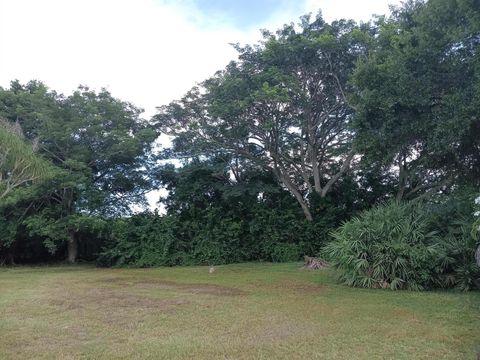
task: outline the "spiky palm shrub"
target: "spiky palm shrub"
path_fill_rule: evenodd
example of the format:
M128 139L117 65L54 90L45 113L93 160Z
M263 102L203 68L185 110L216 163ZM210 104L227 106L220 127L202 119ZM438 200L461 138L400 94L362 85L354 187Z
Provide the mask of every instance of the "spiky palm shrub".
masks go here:
M340 280L346 285L358 287L420 290L428 288L435 282L434 274L438 271L438 261L443 249L437 244L436 233L430 230L426 212L420 204L407 204L392 202L382 206L378 206L345 223L333 233L333 240L324 249L324 255L332 265L340 270Z
M449 288L453 287L462 291L466 291L476 289L480 289L480 268L475 261L476 239L471 236L471 222L469 218L461 218L453 221L449 227L448 232L442 238L440 245L444 250L440 259L440 264L441 272L439 272L437 282L440 287Z

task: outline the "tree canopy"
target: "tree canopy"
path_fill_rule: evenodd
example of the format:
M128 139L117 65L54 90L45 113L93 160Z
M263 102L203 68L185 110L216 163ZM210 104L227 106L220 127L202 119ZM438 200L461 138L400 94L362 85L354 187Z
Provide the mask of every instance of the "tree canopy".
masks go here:
M478 184L480 164L479 140L480 120L478 116L480 79L480 14L477 2L468 0L441 0L428 2L410 1L403 6L394 10L391 17L380 19L367 56L360 59L353 76L355 113L354 127L356 133L355 144L368 160L382 165L396 173L397 199L412 198L427 191L437 190L467 181Z
M347 99L349 89L348 80L356 61L367 50L363 40L369 31L369 26L358 27L353 21L338 21L328 24L319 16L312 22L309 16L303 17L300 31L293 25L286 26L275 34L264 31L264 40L255 46L236 47L239 53L239 60L231 63L225 69L192 90L181 100L160 108L160 112L154 118L162 132L175 137L173 151L176 156L208 156L217 152L226 152L232 155L231 171L237 178L248 164L256 165L274 175L279 182L288 189L301 206L307 219L312 220L308 197L315 193L324 198L335 183L350 167L355 154L351 141L354 134L349 128L354 111Z
M144 194L151 188L149 169L149 156L156 134L146 121L139 117L141 110L129 103L113 98L105 89L97 93L85 87L81 87L70 96L65 97L49 90L43 83L31 82L25 85L13 81L10 89L0 93L1 115L7 119L19 123L25 130L26 137L36 141L40 153L63 171L62 175L43 190L43 208L28 220L31 230L40 234L49 240L50 244L67 241L72 245L70 261L75 261L76 242L75 238L80 223L85 222L85 216L94 215L108 216L130 213L130 205L145 202Z

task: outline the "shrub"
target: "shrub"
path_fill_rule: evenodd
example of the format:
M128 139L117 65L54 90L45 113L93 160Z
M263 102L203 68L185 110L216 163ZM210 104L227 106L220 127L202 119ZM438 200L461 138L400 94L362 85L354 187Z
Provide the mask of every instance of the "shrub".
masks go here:
M299 245L291 243L279 243L281 244L276 244L273 248L271 256L272 257L272 261L277 262L287 262L298 261L301 255L301 249Z
M450 229L441 239L441 245L443 249L443 256L441 259L440 270L438 273L438 285L445 288L454 287L460 290L465 291L473 289L480 288L480 267L474 262L476 241L471 235L471 220L465 218L452 222Z
M332 233L333 241L323 248L323 253L333 266L340 270L340 280L345 284L359 287L421 290L438 287L465 290L480 288L480 269L475 263L475 255L476 239L471 236L472 216L472 202L463 195L453 195L447 198L439 199L434 203L422 203L418 202L404 203L392 202L366 211L359 216L344 224Z
M474 200L475 206L475 210L474 214L475 220L472 226L471 235L476 241L477 239L477 243L476 245L478 246L476 250L475 255L476 264L480 267L480 195L477 195Z
M472 224L475 220L475 210L472 192L467 189L457 192L444 201L436 204L430 205L428 208L431 226L439 232L439 243L443 250L439 262L439 269L436 281L438 286L446 288L453 287L463 291L480 288L480 269L475 262L475 253L477 242L477 237L472 232Z
M343 283L352 286L372 288L380 288L421 290L430 287L434 281L433 276L441 251L436 233L429 228L428 219L425 212L419 204L405 204L392 202L383 206L378 206L345 223L338 229L332 233L334 240L324 247L324 254L334 267L340 269L340 278Z
M223 218L215 214L217 211L212 211L207 214L205 223L196 223L189 222L181 226L188 226L191 232L190 237L184 238L184 242L188 244L187 255L189 259L189 263L196 264L221 264L244 261L245 251L242 246L242 240L245 236L244 231L244 227L241 220L228 217Z
M175 221L172 217L160 217L155 214L146 213L133 216L132 218L112 221L112 228L109 240L97 259L98 266L123 266L146 267L168 265L174 265L183 263L181 258L182 254L177 248L180 245L174 235L175 229L174 225Z

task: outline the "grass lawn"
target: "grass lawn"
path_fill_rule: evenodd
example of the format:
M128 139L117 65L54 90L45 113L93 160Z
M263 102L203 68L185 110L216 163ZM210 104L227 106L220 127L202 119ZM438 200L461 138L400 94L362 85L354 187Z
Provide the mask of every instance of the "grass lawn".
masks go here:
M0 270L0 359L288 359L475 359L480 349L480 293L418 292L353 289L335 284L332 270L306 271L300 269L300 264L242 264L218 267L212 275L206 267L188 267L145 269L99 269L87 266L23 267Z

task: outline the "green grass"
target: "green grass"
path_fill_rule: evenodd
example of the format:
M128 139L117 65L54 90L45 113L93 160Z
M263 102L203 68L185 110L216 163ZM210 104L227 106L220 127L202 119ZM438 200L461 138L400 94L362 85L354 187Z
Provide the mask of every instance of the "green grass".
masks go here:
M306 271L300 269L300 264L239 264L219 267L210 275L206 267L188 267L145 269L99 269L87 266L27 267L0 269L0 359L322 359L475 359L480 349L480 293L420 292L354 289L336 285L332 271Z

